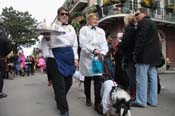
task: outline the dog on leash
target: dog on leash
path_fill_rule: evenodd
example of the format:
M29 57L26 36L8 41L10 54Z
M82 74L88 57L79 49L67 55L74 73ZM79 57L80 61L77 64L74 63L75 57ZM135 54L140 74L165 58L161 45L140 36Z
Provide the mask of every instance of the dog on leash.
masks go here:
M103 114L106 116L131 116L130 107L130 103L131 99L129 94L128 93L128 92L123 89L113 81L111 80L105 80L103 84L102 85L101 93L102 101L101 103L103 108Z

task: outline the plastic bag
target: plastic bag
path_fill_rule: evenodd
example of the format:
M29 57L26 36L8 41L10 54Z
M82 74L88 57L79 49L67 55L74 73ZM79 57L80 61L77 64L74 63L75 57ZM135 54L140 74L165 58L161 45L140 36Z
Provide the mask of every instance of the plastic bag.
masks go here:
M99 60L97 56L93 58L92 61L92 65L93 73L96 73L94 74L99 73L103 73L103 65L101 60Z
M79 70L76 70L74 74L73 75L74 78L80 81L84 81L84 77Z

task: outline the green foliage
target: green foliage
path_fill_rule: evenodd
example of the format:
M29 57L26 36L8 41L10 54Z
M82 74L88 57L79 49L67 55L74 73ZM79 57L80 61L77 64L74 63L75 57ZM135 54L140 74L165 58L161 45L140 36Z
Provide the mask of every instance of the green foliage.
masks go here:
M15 10L11 7L7 8L7 7L3 9L1 16L3 23L3 25L2 25L6 32L9 38L11 38L14 42L16 47L23 46L30 46L34 44L35 44L37 36L35 33L35 30L37 26L37 21L33 18L32 18L31 14L28 13L30 12L22 12Z

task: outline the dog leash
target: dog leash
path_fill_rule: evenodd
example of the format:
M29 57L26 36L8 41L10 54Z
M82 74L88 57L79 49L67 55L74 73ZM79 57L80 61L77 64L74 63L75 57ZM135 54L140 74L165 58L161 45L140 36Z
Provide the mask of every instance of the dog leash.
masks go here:
M103 69L103 75L106 74L104 75L109 77L109 80L110 78L113 82L113 83L115 87L116 83L113 79L111 73L110 75L109 70L106 64L105 63L105 59L103 55L101 54L99 54L98 57L99 61L101 61Z
M109 70L104 62L102 61L104 69L106 70L104 71L107 76L109 76L109 77L113 82L113 83L115 87L116 83L113 79L110 73L109 74Z

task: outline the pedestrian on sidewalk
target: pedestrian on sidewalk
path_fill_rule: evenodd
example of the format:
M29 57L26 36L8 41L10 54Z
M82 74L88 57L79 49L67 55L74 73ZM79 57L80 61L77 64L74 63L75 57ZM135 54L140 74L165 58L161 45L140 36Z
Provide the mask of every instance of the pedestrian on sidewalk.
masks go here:
M5 35L5 34L1 29L0 27L0 98L8 97L7 96L7 94L3 93L3 84L4 86L3 80L3 76L5 73L5 59L6 59L8 55L12 50L11 47L12 49L11 45L12 47L11 43Z
M69 13L68 9L62 7L58 9L57 14L57 18L56 22L52 25L53 30L56 30L62 32L62 35L57 35L59 36L53 35L51 35L51 37L49 45L52 50L53 55L55 60L52 62L57 62L55 63L57 64L53 63L53 69L54 75L52 79L53 79L53 86L55 94L55 99L57 104L57 108L61 111L61 115L64 116L69 116L69 109L67 99L67 94L70 89L72 85L72 77L76 69L77 67L78 69L78 55L77 51L78 49L77 36L75 31L73 27L69 23L68 25Z
M86 104L87 106L91 106L91 81L94 80L94 83L95 105L94 109L99 113L102 114L102 108L100 104L101 102L100 92L101 86L101 78L102 74L101 72L97 73L95 73L93 72L93 68L92 61L94 58L95 57L99 58L99 56L104 55L106 55L108 51L108 48L105 34L104 30L98 27L98 16L94 13L90 13L87 17L87 25L85 26L80 29L79 38L80 45L81 49L80 58L80 62L79 69L82 74L83 75L85 76L84 85L84 90L86 98Z
M133 57L136 63L136 99L133 103L133 105L141 107L143 107L147 106L147 104L151 106L157 106L158 104L157 82L157 70L156 65L160 64L161 62L161 52L160 48L159 43L158 33L156 25L154 23L148 15L147 10L144 8L140 8L136 10L135 15L137 22L137 37L134 52L134 57Z
M50 35L52 34L48 33L45 33L40 43L39 48L41 53L45 59L46 61L46 69L48 80L48 86L51 86L52 84L52 80L54 76L53 68L55 68L57 71L57 67L54 67L53 63L57 64L56 63L54 57L52 53L52 49L50 47L49 49Z
M134 15L128 15L124 17L125 30L123 34L122 41L120 42L118 46L118 50L121 54L122 58L122 63L121 65L122 69L126 74L124 75L120 78L118 79L124 79L128 80L129 84L128 86L129 88L128 87L131 97L131 99L135 99L136 80L136 73L135 64L132 58L133 57L133 53L135 45L136 37L136 29L135 25L136 21ZM119 82L118 84L120 84Z

